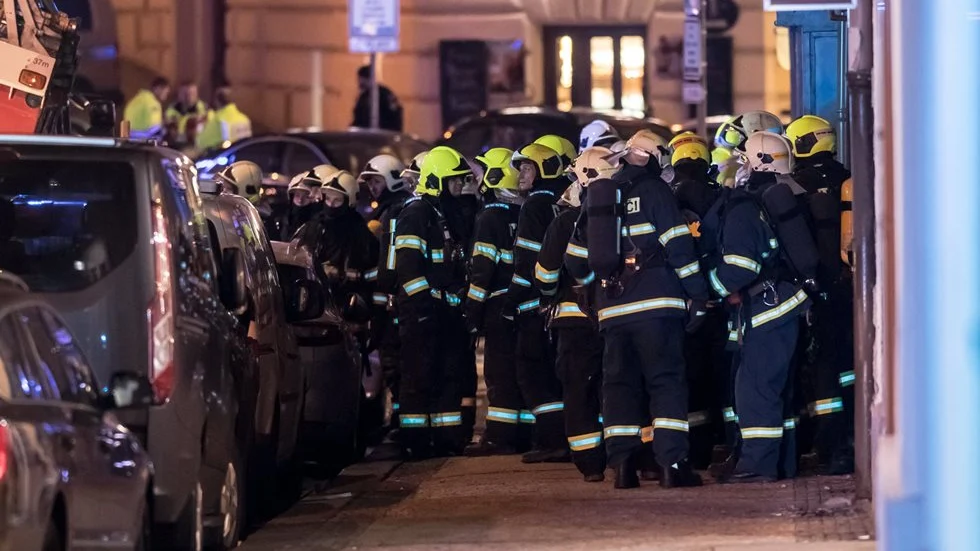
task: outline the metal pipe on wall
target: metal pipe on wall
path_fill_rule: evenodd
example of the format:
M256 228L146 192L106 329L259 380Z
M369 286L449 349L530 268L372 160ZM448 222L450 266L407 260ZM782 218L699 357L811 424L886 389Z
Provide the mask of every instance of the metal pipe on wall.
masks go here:
M875 338L874 311L874 286L876 281L875 212L874 198L875 188L873 147L874 125L871 88L873 51L872 46L872 0L862 0L850 16L851 51L848 75L848 100L850 115L850 146L853 189L854 307L854 362L856 375L855 394L855 466L856 498L869 501L872 497L871 418L874 388L873 369Z

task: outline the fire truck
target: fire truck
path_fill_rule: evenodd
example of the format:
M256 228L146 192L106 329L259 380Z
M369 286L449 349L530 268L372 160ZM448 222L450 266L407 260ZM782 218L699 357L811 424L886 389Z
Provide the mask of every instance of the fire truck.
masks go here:
M72 101L70 96L78 61L77 51L79 36L77 30L78 21L57 9L54 0L0 0L0 134L7 133L70 134L70 108Z

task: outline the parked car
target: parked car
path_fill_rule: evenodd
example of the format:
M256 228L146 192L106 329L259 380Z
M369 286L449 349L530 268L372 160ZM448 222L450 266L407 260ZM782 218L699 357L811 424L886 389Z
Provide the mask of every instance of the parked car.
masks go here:
M0 549L30 551L73 549L145 549L151 536L148 497L151 493L151 463L136 437L119 423L116 413L149 398L149 384L145 376L127 372L116 373L107 381L106 394L100 393L100 385L65 322L47 302L29 292L24 282L0 271L0 491L3 497L0 513Z
M254 402L255 364L236 316L248 305L246 291L241 278L219 277L192 161L176 152L149 144L112 139L51 136L0 136L0 268L16 273L63 314L100 379L107 380L117 371L133 371L149 378L153 398L149 404L118 411L119 419L143 440L154 464L152 513L156 524L154 540L181 549L196 549L202 539L229 547L236 543L243 525L245 465L255 413L247 405ZM219 272L227 274L244 273L243 251L224 251Z
M585 125L597 119L604 120L616 129L625 140L641 128L648 128L668 140L674 135L666 123L658 119L633 117L616 111L599 111L588 109L576 109L568 112L546 107L512 107L485 112L459 121L446 130L440 144L452 147L471 158L493 147L519 148L546 134L556 134L578 144L580 131Z
M258 360L259 384L255 423L256 462L250 471L257 477L256 481L265 481L271 484L262 484L266 492L275 488L275 473L290 475L300 472L295 462L298 434L302 412L304 377L296 339L288 322L301 319L302 312L288 311L282 294L274 253L257 210L246 198L227 193L220 193L220 187L213 181L201 181L201 186L204 209L215 250L224 253L231 250L241 250L245 261L244 283L248 298L247 317L249 341ZM313 317L319 317L322 310L322 291L318 283L303 281L292 284L302 287L310 298ZM321 304L318 312L314 304Z
M344 307L343 300L331 295L322 316L316 319L295 321L292 326L297 336L307 381L301 444L308 459L329 466L341 466L362 458L370 437L379 429L383 421L376 412L383 407L383 382L378 366L370 371L355 333L356 325L365 321L366 312ZM296 294L291 287L301 282L318 282L311 255L304 248L281 242L272 242L285 295Z
M123 101L121 90L121 73L118 52L118 41L115 10L111 0L55 0L59 10L78 20L79 41L78 52L79 64L73 90L82 93L96 92L112 97L118 104Z

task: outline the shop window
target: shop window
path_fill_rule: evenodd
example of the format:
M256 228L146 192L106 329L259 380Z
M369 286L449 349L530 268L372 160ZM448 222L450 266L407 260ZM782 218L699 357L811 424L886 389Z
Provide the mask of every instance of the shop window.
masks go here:
M570 35L564 35L558 40L559 74L557 90L557 105L558 109L567 111L571 109L572 105L573 65L572 55L573 53L573 41Z
M614 42L611 36L597 36L590 39L591 75L592 79L591 98L591 107L598 109L612 109L615 105L615 96L613 90L614 53Z

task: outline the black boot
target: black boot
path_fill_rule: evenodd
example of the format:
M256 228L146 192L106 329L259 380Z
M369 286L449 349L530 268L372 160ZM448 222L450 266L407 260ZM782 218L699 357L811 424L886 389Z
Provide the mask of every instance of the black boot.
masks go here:
M600 482L604 481L604 473L594 473L583 475L584 481L592 483L595 482Z
M627 458L624 462L617 467L616 472L616 476L614 486L617 489L628 489L640 487L636 464L633 456Z
M514 446L505 444L499 444L484 438L466 447L463 454L468 457L482 457L500 455L512 455L517 453L517 449Z
M734 471L738 461L738 454L733 452L721 462L710 465L708 471L716 480L723 481L731 477Z
M757 483L769 483L778 481L775 477L757 474L757 473L744 472L742 473L736 473L723 480L724 483L736 484Z
M570 462L571 458L570 451L566 448L537 448L523 454L521 461L526 464L543 463L553 463Z
M702 481L701 476L694 472L688 460L684 459L670 467L661 467L660 485L664 488L689 487L696 487L702 485Z

